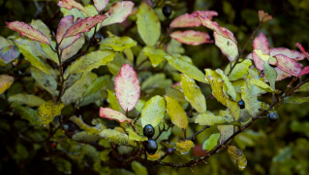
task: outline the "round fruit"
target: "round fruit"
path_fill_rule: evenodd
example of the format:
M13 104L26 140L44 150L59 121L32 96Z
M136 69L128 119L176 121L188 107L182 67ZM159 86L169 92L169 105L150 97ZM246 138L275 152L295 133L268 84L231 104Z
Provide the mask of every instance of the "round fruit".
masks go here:
M94 39L93 42L93 44L97 44L103 39L105 38L99 33L96 33L93 39Z
M174 153L175 149L173 148L168 148L167 151L167 153L171 155L172 154Z
M149 137L147 138L152 138L155 132L155 131L152 125L150 124L146 125L145 125L143 129L143 132L144 136Z
M51 142L51 148L54 149L57 147L57 142Z
M146 150L148 153L148 154L152 155L155 154L156 150L157 152L158 147L157 142L152 139L147 140L149 141L144 142L144 146Z
M168 18L169 18L170 14L171 16L172 11L171 7L168 5L164 5L166 6L163 6L162 10L165 17Z
M274 112L270 112L267 116L270 122L277 122L279 118L278 114Z
M238 101L238 106L242 109L246 108L245 107L245 104L243 100L239 100L241 101Z

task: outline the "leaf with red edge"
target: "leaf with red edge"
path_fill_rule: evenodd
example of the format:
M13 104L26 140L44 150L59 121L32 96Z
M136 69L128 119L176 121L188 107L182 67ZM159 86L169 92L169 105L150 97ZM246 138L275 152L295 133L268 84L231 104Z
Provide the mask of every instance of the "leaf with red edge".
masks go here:
M282 54L297 61L303 60L305 57L306 56L302 53L296 50L291 50L287 48L281 47L277 47L279 48L270 48L270 52L269 55L272 56L279 54Z
M10 28L12 30L19 32L20 36L25 36L32 40L34 40L45 44L50 45L50 41L47 39L45 35L44 35L39 31L35 29L31 26L30 25L23 22L15 21L11 22L6 22L8 28Z
M253 42L253 48L252 57L254 61L256 67L260 70L264 70L264 62L259 56L256 52L253 51L256 49L261 50L263 54L269 55L270 52L269 43L267 39L263 33L260 33L259 36L256 37Z
M279 81L292 76L290 75L292 74L290 74L286 72L285 72L278 67L275 68L275 69L277 73L277 76L276 81Z
M213 43L213 42L210 38L210 37L207 33L203 32L196 31L192 30L188 30L184 31L176 31L170 34L171 38L172 38L178 41L178 42L190 45L199 45L205 43Z
M231 39L236 45L237 43L237 41L232 32L227 29L223 27L220 27L218 24L218 23L212 21L206 17L203 17L203 16L199 14L197 15L198 17L201 21L203 26L204 26L212 30L218 34L226 38Z
M217 16L218 14L217 12L213 11L196 11L191 14L185 14L178 17L171 22L170 27L173 28L193 27L197 27L201 25L202 24L200 20L198 19L197 15L199 15L203 17L207 18L211 20L213 16Z
M66 9L71 10L72 8L76 8L88 15L89 15L88 13L82 5L74 0L62 0L57 3L58 6L66 8Z
M115 79L115 85L114 89L116 94L116 97L120 105L124 111L129 111L133 109L137 103L140 96L140 83L137 74L132 67L128 64L124 64L121 68Z
M294 76L298 76L302 69L302 64L299 63L293 59L286 56L282 54L278 54L274 56L277 60L277 64L279 68L285 72L286 72Z
M92 17L88 17L84 19L83 19L76 23L67 30L67 31L63 36L63 38L65 38L73 36L80 34L79 33L91 31L89 30L97 24L100 23L106 19L108 17L105 15L97 15Z
M110 0L93 0L94 4L96 8L99 13L105 8L109 1Z
M265 22L272 19L272 16L265 12L261 10L259 10L258 13L260 22Z
M63 36L67 31L70 27L74 25L74 17L73 15L70 15L63 17L59 23L57 30L56 39L57 43L61 45L58 47L62 50L73 44L73 43L81 37L81 34L80 34L70 37L63 39Z
M299 73L298 77L302 77L300 76L305 75L309 73L309 66L306 66L306 67L302 69L303 70Z
M132 14L134 6L134 3L130 1L122 1L114 4L109 8L108 12L105 13L105 14L108 18L102 22L101 26L105 26L116 23L121 23L126 20L129 15Z
M305 49L303 47L300 43L297 43L295 44L305 56L309 61L309 53L305 51Z
M238 48L236 44L231 40L220 35L215 32L213 34L215 39L215 43L220 49L223 54L228 58L230 62L232 62L237 58L238 54Z
M99 116L102 118L106 118L112 120L116 120L120 122L122 122L126 121L130 122L132 121L131 119L126 117L125 115L118 111L116 111L110 108L106 108L100 107L100 111Z

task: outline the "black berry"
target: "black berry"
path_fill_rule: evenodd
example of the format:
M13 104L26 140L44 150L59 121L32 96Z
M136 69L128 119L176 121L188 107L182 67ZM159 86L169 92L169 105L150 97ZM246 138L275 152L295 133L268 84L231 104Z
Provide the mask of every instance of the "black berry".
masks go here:
M164 5L166 6L163 6L162 10L165 17L168 18L169 18L170 14L171 16L172 11L171 7L168 5Z
M152 125L150 124L146 125L145 125L143 129L143 132L144 136L149 137L147 138L152 138L155 132L155 131Z
M270 112L267 116L270 122L277 122L279 118L278 114L274 112Z
M51 142L51 147L52 149L56 149L57 145L57 142Z
M238 101L238 106L242 109L246 108L245 107L245 104L243 100L239 100L241 101Z
M167 154L171 155L172 154L174 153L175 149L173 148L168 148L167 150Z
M97 44L103 39L105 38L99 33L96 33L93 39L93 44Z
M152 139L147 140L149 141L144 142L144 146L146 150L148 153L148 154L152 155L155 154L156 150L157 152L158 147L157 142Z

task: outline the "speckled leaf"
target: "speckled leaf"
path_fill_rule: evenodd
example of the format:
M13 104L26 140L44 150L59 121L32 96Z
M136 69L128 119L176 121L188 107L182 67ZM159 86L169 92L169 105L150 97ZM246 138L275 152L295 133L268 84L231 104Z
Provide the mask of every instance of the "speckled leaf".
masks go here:
M243 78L244 75L247 74L248 69L252 64L251 60L247 59L245 60L240 63L238 63L232 71L229 76L230 81L233 81L238 80L242 78ZM226 75L230 70L230 66L228 65L225 70ZM233 66L235 63L236 62L233 62Z
M50 42L51 40L51 34L50 30L46 24L42 21L39 19L36 20L32 19L30 24L34 29L39 30Z
M208 111L204 112L206 113L200 114L195 118L195 123L198 123L200 125L211 125L220 124L224 124L231 121L229 121L229 120L223 117L214 115L212 112Z
M176 151L178 151L180 153L184 155L188 153L189 153L190 150L194 147L194 143L190 140L182 141L181 139L180 141L176 143Z
M201 25L201 22L197 16L197 14L198 14L211 20L213 16L217 16L218 14L217 12L213 11L195 11L191 14L187 14L187 13L183 15L179 16L173 20L170 24L170 27L173 28L193 27L197 27Z
M53 101L49 101L44 103L38 108L38 110L42 124L46 125L50 123L54 118L56 116L61 114L61 111L64 106L64 104L63 103L57 104L56 105Z
M124 111L131 111L137 103L140 96L140 83L137 74L132 67L128 64L124 64L121 68L118 74L115 79L114 88L116 96L120 105Z
M277 77L277 73L275 69L268 64L268 62L265 62L264 65L264 70L265 76L269 82L271 87L274 89L275 89L275 82Z
M186 129L188 125L188 118L181 104L176 100L171 97L167 96L164 96L164 98L166 102L166 108L167 112L171 118L171 122L176 125L180 128Z
M257 112L258 113L260 106L260 105L257 98L259 94L259 90L260 91L258 87L252 84L250 80L252 77L249 76L251 75L246 75L246 78L241 87L241 98L244 100L246 109L248 109L249 113L253 116L256 116Z
M28 107L24 107L21 105L13 102L11 105L12 108L20 115L22 119L28 120L31 124L35 125L40 126L42 125L40 120L38 111Z
M261 10L259 10L258 13L259 18L260 22L264 22L268 21L272 19L272 16L265 12Z
M54 77L41 71L41 70L35 67L31 66L31 76L35 79L38 84L46 90L52 95L54 96L58 93L56 91L57 89L57 83Z
M136 175L148 175L147 168L137 161L133 161L131 164L131 167L133 171L134 171Z
M261 58L254 50L261 50L262 54L269 55L270 53L269 43L267 39L263 33L260 33L259 36L256 37L253 42L253 48L252 57L254 61L256 67L260 70L264 70L264 62Z
M213 43L213 42L210 37L207 33L198 31L191 30L187 30L185 31L176 31L170 34L170 37L178 41L178 42L190 45L199 45L205 43Z
M228 152L233 160L237 165L240 171L244 170L246 168L247 162L246 158L242 150L241 150L234 146L228 146Z
M141 142L146 141L149 139L145 136L143 136L136 133L132 128L133 127L129 127L125 129L128 133L129 135L129 139L131 140Z
M95 135L88 134L86 131L81 131L76 133L72 136L72 140L84 142L96 142L100 140L101 138L100 136L95 134Z
M284 103L299 104L306 103L304 102L309 102L309 97L303 97L290 96L288 97L287 97L284 99Z
M175 68L179 71L187 75L196 80L204 83L208 83L206 79L205 81L205 76L202 71L200 71L197 67L192 64L189 63L185 61L180 57L176 57L176 58L172 56L168 55L164 57L169 63L169 64Z
M305 75L309 73L309 66L306 66L306 68L305 66L299 74L298 77L302 77L300 76Z
M105 26L116 23L121 23L125 21L130 14L132 14L134 6L134 3L130 1L122 1L114 4L109 8L108 12L105 13L105 14L108 18L101 23L101 26Z
M286 56L281 54L278 54L274 56L277 60L277 64L279 68L285 72L286 72L294 76L298 76L302 69L302 64L299 63L295 60Z
M81 34L78 34L74 36L66 38L63 38L64 34L66 33L68 29L74 25L74 17L73 15L69 15L64 17L60 20L57 30L56 39L56 40L59 45L60 42L60 44L59 48L63 50L64 49L71 45L77 40L81 37Z
M85 37L82 37L77 40L71 45L66 48L62 51L62 55L61 57L62 61L64 61L70 58L78 53L79 51L83 46L85 42Z
M141 116L141 121L142 127L143 127L148 124L150 124L154 127L158 125L164 117L165 111L165 102L163 97L157 95L157 96L152 97L151 99L147 101L142 109Z
M115 95L112 91L108 89L108 91L107 89L108 94L107 98L109 102L109 107L113 109L114 110L124 113L124 110L123 110L118 102L118 101Z
M13 61L19 56L20 52L18 48L14 45L11 45L4 47L0 49L0 60L3 60L4 63L7 64Z
M238 49L237 44L236 44L230 39L222 36L215 32L213 34L215 39L215 43L220 49L223 54L228 58L230 62L233 62L238 56Z
M136 46L137 42L132 39L129 37L125 36L121 37L115 36L114 35L104 39L100 44L100 46L105 46L110 47L115 51L123 51L125 49L132 48L130 47Z
M104 9L108 3L110 1L108 0L93 0L93 2L96 8L99 13L103 10L104 10Z
M206 78L210 84L211 86L213 96L221 103L225 106L227 105L227 102L226 102L228 98L225 95L223 91L224 82L221 78L219 74L214 71L210 69L205 69L206 74Z
M229 79L224 73L221 69L216 69L216 72L220 75L223 80L225 85L226 85L227 89L227 93L231 96L233 100L236 100L236 92L232 84Z
M276 81L279 81L292 76L292 75L282 70L278 67L276 67L275 70L277 73L277 77Z
M234 127L236 126L232 125L218 125L217 127L220 132L220 138L219 143L222 144L232 135L233 135L234 131Z
M46 36L44 35L39 31L35 29L31 26L30 25L23 22L15 21L11 22L6 22L7 27L11 29L12 30L19 32L20 36L25 36L32 40L33 40L50 45L50 42Z
M217 134L212 134L208 139L204 141L202 146L203 150L207 150L205 151L210 152L218 143L220 137L220 133L215 133Z
M31 107L36 107L41 105L46 102L41 98L37 96L28 94L15 94L17 95L10 96L8 100L10 102L15 102L20 104L24 104Z
M0 94L1 94L6 91L6 90L10 88L10 87L14 81L14 77L4 74L3 74L1 75L0 76Z
M131 119L126 117L125 115L118 111L112 110L114 109L100 107L100 111L99 116L102 118L106 118L112 120L116 120L120 122L122 122L126 121L130 122L132 121Z
M156 49L155 47L147 46L145 47L144 47L143 51L146 57L147 56L150 60L151 62L153 67L157 67L163 60L165 60L164 56L167 55L163 49Z
M297 92L305 92L309 91L309 82L305 83L299 87L296 91Z
M79 3L74 0L61 0L56 4L60 7L63 7L70 10L73 8L74 8L78 9L86 14L88 14L84 7Z
M105 127L104 125L100 125L100 124L95 126L95 127L90 126L85 123L84 122L81 117L80 115L80 117L72 116L71 118L70 116L70 121L71 121L77 125L80 129L85 130L88 134L93 135L97 134L98 136L102 130L106 128Z
M134 141L129 139L129 136L114 129L104 129L104 130L100 132L100 136L110 141L111 142L121 145L133 146L136 147L137 145L138 144Z
M188 76L184 74L181 74L181 86L186 99L193 107L197 112L202 113L206 112L206 101L204 96L201 91L199 86L197 85L193 79Z
M160 22L156 14L152 8L148 4L144 2L143 4L142 2L137 13L137 26L138 32L144 42L149 46L154 46L157 42L160 36L160 31L161 25L160 27Z

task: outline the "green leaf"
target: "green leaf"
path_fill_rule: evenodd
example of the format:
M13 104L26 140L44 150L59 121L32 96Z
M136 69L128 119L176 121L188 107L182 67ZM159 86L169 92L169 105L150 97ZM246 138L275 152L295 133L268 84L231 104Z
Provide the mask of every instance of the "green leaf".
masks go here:
M109 102L109 107L113 109L114 110L124 113L124 110L123 110L118 102L117 98L116 97L113 92L114 91L108 90L107 91L108 93L107 98Z
M299 87L296 91L297 92L305 92L309 91L309 82L305 83Z
M129 136L114 129L104 129L104 130L100 132L100 136L106 139L107 139L111 142L121 145L133 146L136 147L137 145L135 141L129 139Z
M182 103L186 103L187 101L185 98L184 93L179 90L171 87L167 87L169 88L166 88L166 95L167 95L173 98Z
M152 89L150 90L157 88L165 88L171 86L172 86L172 81L170 79L166 79L164 73L158 73L160 74L156 74L152 76L151 76L143 82L141 86L141 90L147 90Z
M63 103L57 104L56 105L53 101L49 101L44 103L38 108L38 110L42 124L46 125L50 123L54 118L56 116L61 114L61 111L64 106L64 104Z
M62 51L62 55L61 57L62 61L64 61L72 57L78 53L79 51L83 46L85 42L85 37L80 37L82 38L77 39L74 43L70 45Z
M65 8L61 7L60 10L63 14L63 16L73 15L74 16L74 20L77 20L79 18L84 19L85 17L85 15L79 10L75 8L73 8L70 10L69 10Z
M231 157L237 165L240 171L244 170L246 168L247 162L246 158L243 152L239 149L234 146L228 146L228 153L229 153Z
M145 167L140 163L136 161L134 161L131 163L131 167L133 171L134 171L136 175L148 175L147 168Z
M34 29L39 30L50 42L51 40L51 38L50 31L47 25L39 19L37 20L33 20L33 18L30 24Z
M8 100L10 102L15 102L20 104L24 104L30 106L30 107L34 107L42 105L42 104L46 102L41 98L34 95L26 94L15 94L17 95L10 96Z
M109 149L102 151L99 153L100 160L104 161L102 162L107 162L109 159L109 154L111 150Z
M183 54L185 52L184 48L183 48L181 43L173 39L171 39L171 40L167 46L167 53L172 54L170 55L177 54Z
M228 58L230 62L233 62L238 56L238 49L237 44L230 39L218 34L217 32L214 32L215 43L220 49L223 54Z
M197 112L202 113L206 112L206 101L204 96L201 91L199 86L196 84L194 80L185 74L181 74L181 86L186 99L193 107Z
M186 129L188 125L188 118L181 104L176 100L171 97L167 96L164 96L164 98L166 102L166 108L167 112L171 118L172 123L178 126L179 128Z
M161 62L165 60L164 56L167 55L163 49L156 49L155 47L147 46L143 49L144 54L149 58L151 62L153 67L157 67Z
M139 99L135 107L136 110L141 113L142 109L144 106L146 102L144 101L146 100Z
M160 36L161 26L160 27L160 22L156 14L152 8L147 3L143 2L140 6L138 11L136 15L137 17L137 22L136 20L138 32L144 42L149 46L154 46L157 42Z
M54 77L50 75L45 73L39 69L33 66L31 66L31 73L32 77L36 80L37 83L46 90L52 95L55 96L57 95L57 90L56 92L57 87L57 83Z
M247 74L249 68L252 64L252 61L250 59L246 59L244 60L240 63L238 63L230 74L229 77L230 81L233 81L238 80L242 78L243 78L244 75ZM227 74L230 70L230 66L228 65L225 70L225 74ZM231 63L234 65L235 63L236 62Z
M250 84L251 82L254 86L255 85L260 88L266 91L266 92L275 93L280 93L280 91L278 90L276 90L271 87L263 81L260 79L250 79Z
M76 73L87 72L92 70L93 69L98 68L103 65L105 65L109 62L112 61L116 53L112 51L106 50L107 51L96 50L98 51L94 51L81 57L72 63L66 70L64 74L65 77L68 77L68 75Z
M102 138L98 135L94 135L90 134L85 131L80 131L82 132L79 132L73 135L72 138L73 140L87 142L95 142L101 139Z
M10 88L10 87L14 81L14 77L4 74L3 74L1 75L0 76L0 94L1 94L6 91L6 90Z
M81 116L79 117L73 116L69 118L71 119L70 120L82 129L86 131L87 133L91 135L95 135L95 134L99 135L102 130L105 129L105 126L101 124L99 124L94 127L92 127L88 125L82 120Z
M209 81L205 80L205 76L202 71L201 71L195 66L194 65L187 62L181 57L176 57L176 58L172 56L168 55L166 55L165 58L169 63L169 64L175 68L179 71L198 81L205 83L209 83L207 82Z
M141 142L146 141L149 139L145 136L142 136L136 133L132 128L133 127L129 127L125 129L128 133L129 135L129 139L131 140Z
M303 97L289 96L291 97L287 97L284 99L284 103L299 104L306 103L304 102L309 102L309 97Z
M120 37L113 35L109 37L104 39L100 44L100 47L103 46L111 47L114 51L122 51L126 49L128 49L132 47L137 45L137 42L132 39L131 38L126 36Z
M52 60L53 61L59 65L59 60L57 55L56 52L53 51L50 46L45 44L41 43L42 50L48 55L48 59ZM51 45L57 44L53 41L51 41Z
M230 120L226 118L219 116L214 115L212 112L208 111L205 111L207 112L198 115L195 119L195 123L198 123L200 125L207 125L224 124L230 122Z
M52 157L52 159L51 159L53 164L55 165L58 170L59 171L64 173L65 174L71 174L72 170L71 163L69 161L59 157Z
M190 150L194 147L194 143L190 140L182 141L181 139L180 141L176 143L176 151L178 151L180 153L184 155L188 153L189 153Z
M84 95L85 96L87 96L99 91L100 90L109 82L110 78L110 76L108 75L104 75L106 76L102 76L95 79L94 82L93 81L87 89Z
M270 66L267 61L265 61L264 66L264 70L265 76L269 82L271 87L274 89L275 89L275 82L277 77L277 73L275 69Z
M13 109L17 111L17 113L19 113L22 119L28 120L31 124L39 126L41 126L41 118L40 120L38 111L28 107L24 107L19 104L18 104L14 102L13 102L11 106Z
M218 141L220 137L220 133L215 133L217 134L212 134L208 139L204 141L202 146L203 150L207 150L205 151L210 152L218 143Z
M219 143L222 144L232 135L233 135L234 131L234 127L236 126L232 125L218 125L217 127L220 132L220 139Z
M223 80L225 85L227 88L227 93L231 96L233 100L236 100L236 92L233 86L228 77L229 76L226 76L222 70L218 69L216 69L216 72L220 75Z
M164 117L165 111L165 102L163 97L157 95L157 96L152 97L151 99L147 101L142 109L141 116L141 121L142 127L143 127L148 124L150 124L154 127L158 125Z

